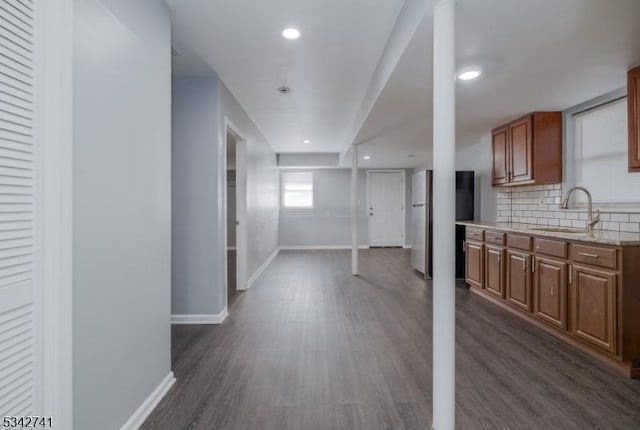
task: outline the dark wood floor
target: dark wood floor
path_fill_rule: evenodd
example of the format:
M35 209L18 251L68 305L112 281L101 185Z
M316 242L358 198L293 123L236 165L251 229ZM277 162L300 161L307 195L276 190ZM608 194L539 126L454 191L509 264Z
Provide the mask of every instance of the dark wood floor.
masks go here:
M348 251L302 251L282 252L249 291L239 296L230 308L228 320L219 326L175 326L173 330L173 367L178 381L145 423L142 429L323 429L429 429L431 424L431 286L410 269L407 250L380 249L361 252L361 277L351 277ZM627 380L616 372L459 286L457 292L457 429L640 429L640 381Z

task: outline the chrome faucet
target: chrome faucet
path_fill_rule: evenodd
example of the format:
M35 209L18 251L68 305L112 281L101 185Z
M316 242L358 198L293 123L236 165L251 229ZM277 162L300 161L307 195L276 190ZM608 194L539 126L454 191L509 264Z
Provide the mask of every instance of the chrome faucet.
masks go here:
M587 233L592 233L596 224L600 221L600 210L597 210L595 218L593 217L592 202L592 197L590 192L586 188L578 186L575 186L568 191L562 203L561 208L564 209L568 209L569 199L572 193L577 190L583 191L587 195L588 205L588 223L586 229Z

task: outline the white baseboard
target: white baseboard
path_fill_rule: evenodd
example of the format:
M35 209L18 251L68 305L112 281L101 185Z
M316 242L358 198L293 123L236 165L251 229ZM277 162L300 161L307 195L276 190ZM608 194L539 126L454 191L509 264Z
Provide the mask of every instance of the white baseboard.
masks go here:
M220 324L226 319L228 315L228 310L226 306L220 313L216 314L183 314L185 315L175 314L171 315L171 323L175 325L186 324Z
M121 430L138 430L140 427L170 389L176 380L174 376L173 372L169 372L160 383L121 428Z
M352 249L351 245L328 245L324 246L280 246L280 250L341 250ZM361 245L357 248L362 249L369 249L370 247L366 245Z
M276 248L273 253L269 256L256 272L251 276L247 282L247 286L246 289L249 289L251 286L258 278L262 273L275 258L278 254L280 250L280 248Z
M412 249L412 245L403 245L403 248L406 249Z

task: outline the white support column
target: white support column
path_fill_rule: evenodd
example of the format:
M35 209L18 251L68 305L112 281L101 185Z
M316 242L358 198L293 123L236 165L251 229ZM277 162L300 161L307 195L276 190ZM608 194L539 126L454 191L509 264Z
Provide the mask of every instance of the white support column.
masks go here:
M352 250L351 256L352 260L352 274L357 277L358 273L358 149L356 144L351 146L352 159L351 174L351 228Z
M433 210L434 216L433 233L434 254L433 293L433 430L455 430L455 424L455 0L439 0L434 7L434 48L433 52L434 92L433 116L434 177L433 181L434 195Z

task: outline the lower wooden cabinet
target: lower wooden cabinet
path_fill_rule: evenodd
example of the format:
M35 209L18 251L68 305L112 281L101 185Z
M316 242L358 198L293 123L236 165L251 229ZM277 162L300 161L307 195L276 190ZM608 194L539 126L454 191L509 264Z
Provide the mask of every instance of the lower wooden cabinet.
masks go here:
M536 257L534 271L534 283L533 287L534 301L534 314L541 319L548 323L561 329L566 330L568 326L567 311L567 290L568 264L565 262L557 261L541 257Z
M501 298L505 298L504 277L504 271L505 249L501 247L486 245L485 250L485 287L486 291Z
M512 305L528 312L532 312L531 277L531 270L530 266L531 260L531 255L510 250L506 251L507 263L506 301Z
M620 369L629 377L640 379L640 241L613 245L590 241L543 237L517 230L474 226L472 230L467 232L466 255L467 279L472 291L540 327L564 341Z
M466 241L465 247L466 259L466 282L478 288L484 288L484 244L470 241Z
M571 331L575 336L592 345L606 350L612 353L616 353L617 323L617 295L616 291L617 279L617 273L580 266L573 266L571 293L571 310L572 318Z

